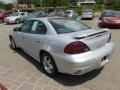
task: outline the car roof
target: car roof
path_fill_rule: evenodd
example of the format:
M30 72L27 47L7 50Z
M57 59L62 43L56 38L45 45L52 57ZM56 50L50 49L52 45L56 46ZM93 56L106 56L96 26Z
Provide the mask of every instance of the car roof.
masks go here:
M34 18L28 19L31 20L43 20L56 19L67 19L64 17L54 16L56 17L46 17Z

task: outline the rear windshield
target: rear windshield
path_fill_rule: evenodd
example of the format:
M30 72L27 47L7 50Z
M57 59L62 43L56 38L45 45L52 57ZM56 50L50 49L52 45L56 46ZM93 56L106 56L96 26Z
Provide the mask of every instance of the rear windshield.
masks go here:
M93 13L93 11L91 10L84 10L83 13Z
M65 13L72 13L69 11L65 11Z
M90 29L90 27L85 24L82 23L76 20L70 19L61 18L59 19L50 19L48 20L51 24L57 33L60 34L68 33L80 31Z

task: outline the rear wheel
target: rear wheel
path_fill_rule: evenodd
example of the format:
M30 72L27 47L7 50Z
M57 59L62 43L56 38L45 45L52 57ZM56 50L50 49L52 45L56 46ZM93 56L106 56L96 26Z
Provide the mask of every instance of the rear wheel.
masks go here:
M47 53L44 53L41 55L41 59L42 67L46 74L50 76L54 76L57 75L58 71L55 63L52 57L52 56Z

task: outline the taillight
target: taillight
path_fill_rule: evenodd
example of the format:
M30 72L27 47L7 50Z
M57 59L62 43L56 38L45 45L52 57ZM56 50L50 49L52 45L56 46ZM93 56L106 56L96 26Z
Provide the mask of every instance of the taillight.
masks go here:
M111 34L111 32L108 39L108 44L111 40L111 36L112 38Z
M66 46L64 50L65 53L70 54L78 54L86 52L90 50L87 45L82 42L78 41L77 42L73 42Z

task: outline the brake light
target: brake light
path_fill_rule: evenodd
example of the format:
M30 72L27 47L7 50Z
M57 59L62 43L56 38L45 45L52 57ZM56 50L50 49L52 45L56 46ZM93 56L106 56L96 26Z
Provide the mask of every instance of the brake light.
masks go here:
M66 46L64 50L65 53L70 54L78 54L86 52L90 50L87 45L82 42L78 41L77 42L73 42Z
M111 40L111 36L112 38L111 34L111 32L108 39L108 44Z

